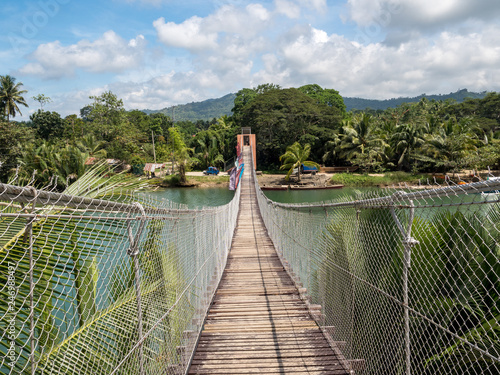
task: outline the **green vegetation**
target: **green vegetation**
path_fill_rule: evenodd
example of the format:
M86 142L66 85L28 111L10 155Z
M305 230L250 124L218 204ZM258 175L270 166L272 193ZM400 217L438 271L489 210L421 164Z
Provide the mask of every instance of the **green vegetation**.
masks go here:
M235 94L230 93L218 99L210 99L203 101L168 107L160 110L145 110L145 114L156 114L160 113L173 119L177 122L187 122L210 121L214 118L217 118L225 116L231 116L232 114L231 110L234 104Z
M316 167L319 171L319 164L308 160L311 150L311 148L309 144L302 146L299 142L295 142L293 145L289 146L284 154L280 156L280 160L283 164L280 169L284 170L288 170L285 179L288 180L290 176L295 169L297 172L297 181L300 182L302 165L309 167Z
M6 116L8 123L11 116L15 117L17 113L21 114L21 112L18 105L28 106L23 96L23 94L27 93L27 90L23 90L20 88L24 85L20 82L16 83L16 79L8 74L4 76L0 76L0 108L2 115Z
M322 101L315 99L317 92L312 89L313 97L307 95L312 90L303 89L284 89L271 85L264 85L252 90L242 89L236 96L233 119L239 126L250 126L257 137L257 163L260 169L276 169L279 164L278 155L284 155L288 146L296 142L311 145L311 161L331 166L359 166L362 172L406 171L415 174L422 172L454 172L464 169L474 169L497 168L500 157L500 93L487 93L482 99L469 99L459 103L428 100L424 98L416 103L408 103L376 113L372 111L343 113L334 100Z
M75 326L70 328L76 331L76 335L70 336L74 341L81 339L88 325L95 323L95 317L104 315L97 311L96 260L114 248L123 238L119 230L111 231L105 224L96 229L95 217L90 216L77 221L64 216L57 218L53 216L38 220L32 224L33 242L33 272L36 283L34 290L37 302L35 313L37 348L35 356L37 361L45 362L57 349L47 354L46 349L65 346L60 341L58 330L61 324L57 310L71 299L70 304L75 307L72 312ZM129 193L145 186L145 182L123 173L104 178L110 172L106 163L99 163L82 176L79 181L67 187L64 193L90 198L113 199L113 193L122 198ZM0 283L7 286L8 265L16 264L14 280L23 280L29 272L30 262L27 253L27 227L14 217L3 217L0 221L0 230L3 234L0 240ZM20 332L16 340L16 345L20 350L20 357L15 363L20 373L28 360L29 344L27 348L25 341L29 334L29 324L24 324L28 319L30 309L29 301L26 297L29 293L29 283L19 283L14 304L18 310L16 322L16 332ZM61 208L49 207L38 212L50 215L61 213ZM75 293L68 296L60 292L66 288L74 288ZM7 348L3 340L0 346L0 353L5 357ZM0 311L4 315L8 306L2 303ZM18 213L20 206L13 205L10 211ZM130 308L136 307L135 298L129 301ZM63 357L68 353L63 350L58 353ZM6 292L2 292L2 299L7 300ZM91 246L97 242L100 246ZM92 344L89 340L85 344ZM89 350L88 355L93 355Z
M424 94L414 97L402 97L383 100L364 99L353 97L344 97L344 102L348 111L360 110L383 111L389 108L393 108L408 103L415 103L424 98L431 101L447 101L460 103L468 99L482 99L488 93L484 92L480 93L470 92L465 88L453 93L436 95L430 95Z
M478 349L491 352L498 346L498 319L500 315L498 290L494 287L500 283L500 268L498 261L500 236L498 231L499 205L492 205L488 212L474 213L458 211L438 214L431 218L414 218L412 236L419 242L412 248L409 297L411 308L420 314L411 313L410 328L413 349L411 359L412 372L420 374L463 374L494 373L497 364L481 354ZM381 296L373 297L375 287L387 291L402 301L403 244L398 239L400 235L389 210L363 209L348 216L344 210L333 211L330 224L322 235L321 242L327 246L323 258L318 260L315 288L324 291L323 304L327 316L356 316L354 320L336 328L350 335L349 341L369 350L357 353L370 364L372 372L381 374L394 372L394 368L404 368L404 352L401 348L402 320L386 318L396 308L394 302ZM474 348L448 334L445 329L473 344ZM355 280L352 273L367 281L371 288ZM393 361L387 361L386 353L396 353Z
M163 178L162 183L163 186L167 186L174 187L180 184L180 177L177 175L168 175Z
M244 88L234 95L225 97L226 105L232 102L231 116L225 114L211 120L173 121L170 114L125 110L123 101L110 92L90 97L91 102L80 110L80 116L75 114L62 118L57 112L45 110L52 100L41 93L34 97L40 104L40 109L33 113L28 122L9 121L19 109L12 104L23 104L25 91L11 76L1 76L10 95L2 96L1 105L4 120L0 119L0 181L7 181L16 175L29 180L36 170L35 186L47 185L53 176L57 176L56 186L60 190L83 174L97 159L108 158L110 164L121 164L126 170L130 166L135 173L141 172L145 163L168 163L179 176L181 185L186 182L185 173L190 169L203 170L210 166L221 168L235 158L236 135L240 133L242 127L250 127L257 138L257 167L263 171L278 171L281 166L280 158L292 144L310 145L309 161L327 166L356 166L364 173L379 173L400 171L413 174L454 172L464 169L498 168L500 156L500 94L492 92L481 98L467 99L462 102L429 100L423 96L418 102L408 103L384 110L346 111L344 100L336 90L323 88L315 84L284 89L274 84L264 84L254 88ZM222 105L216 100L204 102L208 113L209 107ZM458 93L461 98L469 93L463 90Z
M231 116L233 113L234 101L236 94L232 93L219 98L169 107L159 110L143 110L147 115L151 114L160 113L164 115L175 119L176 122L187 122L210 121L214 118L225 116ZM478 93L470 92L466 88L453 93L438 95L430 95L424 94L414 97L402 97L384 100L369 99L365 99L354 97L343 97L343 101L340 105L346 111L354 111L365 110L370 112L383 111L389 108L394 108L405 103L413 103L418 102L423 98L436 101L447 101L460 103L467 99L483 99L487 92ZM316 91L336 91L329 89L324 89L316 84L303 86L300 90L307 94L308 93L312 94ZM245 90L253 91L250 88Z
M404 183L415 184L421 181L425 183L427 176L423 175L414 175L404 172L389 172L381 175L373 176L366 174L343 173L335 174L330 180L332 184L340 184L346 186L356 187L389 186L396 185L400 183Z
M229 183L229 175L219 175L217 176L190 176L188 179L188 183L193 182L197 184L201 184L205 183L210 182L210 185L216 184L219 185L224 185Z

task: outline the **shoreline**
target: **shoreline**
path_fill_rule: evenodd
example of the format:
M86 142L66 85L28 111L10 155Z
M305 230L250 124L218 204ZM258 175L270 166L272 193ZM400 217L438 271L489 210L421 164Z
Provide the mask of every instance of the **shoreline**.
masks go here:
M391 188L434 189L447 185L443 174L422 174L420 179L411 180L411 174L402 173L398 182L398 176L392 178L385 174L367 174L367 175L351 173L345 175L347 181L332 181L332 176L339 176L339 174L319 173L315 175L307 174L301 175L301 181L297 182L293 176L286 182L284 174L258 174L257 178L260 186L269 189L289 189L294 190L319 188L322 189L340 185L350 188L362 188L366 187L381 188ZM164 184L162 179L151 180L151 184L156 188L212 188L216 187L225 188L229 188L229 175L222 173L217 176L207 176L200 172L187 172L187 185L177 185L175 186ZM470 174L466 173L457 173L454 178L449 178L455 183L461 181L472 182L478 178L472 179Z

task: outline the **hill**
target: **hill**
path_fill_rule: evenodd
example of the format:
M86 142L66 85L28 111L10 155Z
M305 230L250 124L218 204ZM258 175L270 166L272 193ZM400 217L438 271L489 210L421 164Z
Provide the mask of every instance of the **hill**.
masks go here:
M163 113L171 118L173 117L175 121L188 121L195 122L199 120L208 121L226 115L231 116L232 114L231 110L234 106L234 99L237 95L230 93L220 98L214 99L210 99L200 102L194 102L182 105L178 105L173 107L169 107L159 110L144 110L145 114L158 113Z
M188 121L195 122L199 120L208 121L226 115L232 115L231 109L233 108L236 94L230 93L220 98L190 103L173 107L169 107L159 110L144 110L145 114L158 113L162 113L172 118L176 121ZM434 95L428 95L424 94L414 97L404 97L381 100L375 100L351 97L343 97L347 112L354 109L363 110L368 109L379 110L383 110L396 107L404 103L420 101L424 96L429 100L443 101L451 99L459 103L464 101L466 98L479 99L483 98L486 94L486 92L477 93L468 91L467 89L461 89L454 93Z
M470 92L466 89L461 89L454 93L434 95L421 94L421 95L414 97L404 97L381 100L374 100L358 98L344 97L344 102L346 106L346 110L349 111L354 109L363 110L368 109L366 108L377 110L384 110L388 108L394 108L404 103L414 102L418 102L424 97L430 100L443 101L451 99L459 103L464 101L466 98L481 99L485 96L487 92L476 93L474 92Z

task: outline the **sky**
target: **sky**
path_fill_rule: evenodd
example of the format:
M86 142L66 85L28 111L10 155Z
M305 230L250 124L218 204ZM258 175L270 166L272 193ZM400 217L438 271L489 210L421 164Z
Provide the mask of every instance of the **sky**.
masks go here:
M445 94L466 88L470 91L500 91L500 0L492 0L179 0L0 0L0 75L10 74L23 83L29 108L20 107L23 113L17 120L25 120L41 106L31 98L41 93L53 100L43 108L64 115L79 114L80 109L93 101L88 97L111 91L123 100L126 109L157 109L219 97L265 83L273 83L285 88L315 83L325 88L338 90L342 96L381 99L429 94Z

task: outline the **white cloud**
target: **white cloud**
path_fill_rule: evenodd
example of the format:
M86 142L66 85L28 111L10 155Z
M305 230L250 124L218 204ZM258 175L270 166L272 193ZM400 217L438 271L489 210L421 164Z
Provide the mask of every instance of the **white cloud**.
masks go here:
M74 74L77 68L91 73L118 72L113 82L90 91L75 92L59 99L68 105L55 108L57 95L47 92L54 100L53 107L63 114L76 113L89 102L88 96L110 89L122 99L127 109L160 109L168 106L218 97L245 87L254 87L262 83L275 83L285 87L314 83L339 90L342 95L383 99L424 93L444 93L463 88L478 91L499 89L500 65L500 25L488 26L488 16L483 16L484 10L473 9L463 0L444 0L428 11L420 3L407 0L347 0L352 17L364 34L351 39L339 31L325 31L327 25L314 24L314 13L327 5L325 0L275 0L273 6L229 0L206 17L193 16L181 22L168 22L162 17L153 22L159 43L146 49L146 41L140 36L128 42L111 31L92 42L84 40L68 47L56 42L41 45L31 56L33 61L23 67L23 72L54 78ZM425 33L441 20L444 26ZM454 22L465 27L445 29ZM454 4L461 9L449 10ZM493 0L481 0L487 4Z
M217 45L217 32L207 33L202 28L203 19L199 17L194 16L180 24L169 22L165 23L165 19L162 17L153 22L154 27L156 28L159 40L166 45L171 47L184 48L190 50L195 50L214 49Z
M316 10L321 12L327 9L327 1L325 0L296 0L298 4L304 7L308 7Z
M120 72L138 66L142 61L146 43L145 38L141 35L128 41L125 40L112 31L108 31L100 38L92 42L87 40L82 40L76 44L68 46L64 46L58 41L48 43L39 45L38 47L29 57L33 62L27 64L20 69L21 74L36 75L43 78L58 78L75 75L76 69L82 69L93 73L114 72Z
M250 38L262 31L265 26L266 22L270 20L271 15L261 4L250 4L243 8L230 5L225 5L221 7L214 13L204 18L194 16L180 23L168 22L162 17L153 22L153 25L157 31L158 39L165 45L169 47L183 48L198 53L209 50L214 50L219 48L219 39L223 33L228 40L229 34L235 38Z
M422 31L437 30L443 30L460 23L470 20L489 20L494 19L500 15L500 2L496 0L478 0L474 1L466 0L422 0L418 1L410 0L348 0L347 5L350 12L350 18L361 27L367 27L374 24L384 27L389 26L404 29L417 29Z
M433 41L421 37L397 46L390 46L378 43L365 45L354 43L344 37L333 34L328 36L322 31L312 28L284 44L277 52L268 54L263 58L265 67L253 77L257 80L277 83L285 86L297 86L309 83L315 83L340 90L342 95L376 98L380 99L414 94L447 92L466 87L472 90L495 89L491 86L499 85L491 80L493 75L498 76L500 69L500 27L491 26L484 34L476 33L465 35L443 32Z

